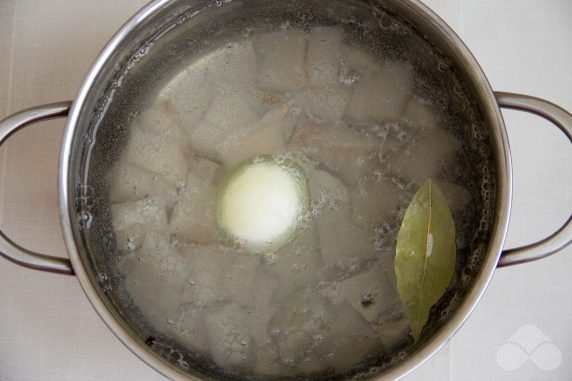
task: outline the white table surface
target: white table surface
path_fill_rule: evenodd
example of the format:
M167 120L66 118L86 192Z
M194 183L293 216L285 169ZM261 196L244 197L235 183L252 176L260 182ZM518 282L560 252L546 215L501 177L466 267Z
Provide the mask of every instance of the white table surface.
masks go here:
M458 334L434 357L404 380L416 380L572 380L572 247L561 253L538 262L497 271L482 301ZM23 380L165 380L160 375L132 355L108 330L89 304L76 279L24 269L0 258L0 381ZM144 4L146 0L0 0L0 118L25 107L73 98L89 66L103 45L125 20ZM426 0L427 4L447 21L472 50L496 90L520 92L543 97L572 111L572 0ZM65 257L57 214L56 187L57 160L64 119L30 127L12 137L0 150L0 228L16 241L33 250ZM514 205L507 248L542 238L563 223L572 209L572 146L556 128L535 117L514 112L505 112L514 163Z

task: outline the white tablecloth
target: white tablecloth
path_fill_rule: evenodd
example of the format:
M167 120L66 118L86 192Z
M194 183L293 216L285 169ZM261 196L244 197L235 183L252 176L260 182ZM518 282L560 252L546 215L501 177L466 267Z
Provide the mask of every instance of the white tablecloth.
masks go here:
M572 374L572 247L559 254L538 262L497 271L482 301L458 334L434 357L405 379L412 380L571 380ZM0 258L0 380L99 380L161 380L165 379L132 355L105 327L85 298L76 279L24 269ZM109 37L146 0L49 0L0 0L0 118L25 107L73 98L87 69ZM496 90L520 92L544 97L572 111L572 0L425 0L428 4L450 24L472 50ZM0 227L14 240L33 250L64 256L66 252L59 229L56 195L57 158L64 119L30 127L12 137L0 150ZM514 205L507 247L541 239L565 221L572 208L572 146L555 128L538 118L514 112L505 112L514 163Z

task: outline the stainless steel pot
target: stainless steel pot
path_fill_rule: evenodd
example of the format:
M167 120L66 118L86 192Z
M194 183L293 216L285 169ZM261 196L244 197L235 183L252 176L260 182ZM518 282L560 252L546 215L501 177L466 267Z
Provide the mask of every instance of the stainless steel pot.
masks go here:
M59 200L60 220L70 259L54 258L32 252L17 245L0 232L0 254L17 264L40 270L77 276L88 298L100 316L119 339L131 350L147 363L169 378L180 379L189 376L152 352L118 316L103 294L87 252L80 241L81 222L77 218L76 209L90 200L90 196L78 183L78 170L81 153L86 149L87 128L99 111L95 106L108 85L120 62L128 60L152 33L165 25L184 21L180 15L213 2L158 0L149 4L126 23L107 45L95 62L86 77L74 102L66 102L35 107L15 114L0 123L0 144L16 131L31 124L52 118L69 116L60 154L59 179ZM395 364L378 375L378 379L396 379L405 375L425 361L447 342L469 315L484 292L496 268L535 260L557 252L572 242L572 217L554 234L540 242L515 249L502 251L508 225L511 206L512 182L510 151L500 107L516 109L536 114L554 123L572 141L572 116L561 108L543 100L522 95L493 92L483 72L464 44L441 19L416 0L399 1L395 0L378 1L364 0L370 6L382 5L407 20L432 41L461 73L468 83L489 127L496 164L497 184L495 225L487 253L472 287L447 323L403 361Z

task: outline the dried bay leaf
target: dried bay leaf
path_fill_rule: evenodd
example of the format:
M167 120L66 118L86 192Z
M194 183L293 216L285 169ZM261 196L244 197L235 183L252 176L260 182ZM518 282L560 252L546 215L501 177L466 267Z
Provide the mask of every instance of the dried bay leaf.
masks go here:
M433 180L429 179L416 193L406 212L398 235L395 262L398 292L404 303L406 312L410 322L414 339L418 340L422 329L428 319L430 308L436 303L446 290L452 277L456 260L455 226L447 200Z

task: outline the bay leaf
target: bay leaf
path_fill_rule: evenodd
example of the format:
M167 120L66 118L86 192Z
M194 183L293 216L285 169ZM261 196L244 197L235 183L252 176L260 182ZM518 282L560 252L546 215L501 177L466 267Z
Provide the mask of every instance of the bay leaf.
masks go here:
M453 275L456 259L455 226L447 200L434 181L429 179L416 193L406 212L398 235L395 262L398 292L404 303L406 312L410 322L414 340L418 340L421 332L428 319L430 309L440 298L447 288Z

